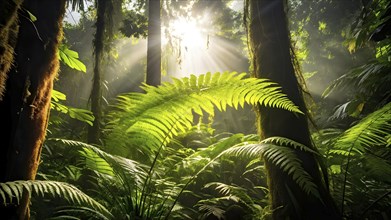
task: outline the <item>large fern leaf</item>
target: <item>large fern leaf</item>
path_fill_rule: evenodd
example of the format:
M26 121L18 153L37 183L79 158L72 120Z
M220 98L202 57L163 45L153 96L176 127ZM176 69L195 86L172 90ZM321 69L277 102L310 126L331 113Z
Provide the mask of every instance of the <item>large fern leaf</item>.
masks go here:
M312 195L320 199L320 195L318 189L311 176L307 171L305 171L301 164L301 160L296 156L294 149L298 149L315 154L318 154L313 150L306 146L289 139L280 137L272 137L264 140L259 143L255 144L245 144L230 148L221 153L221 155L233 155L253 157L257 157L262 156L266 160L272 163L278 167L289 175L291 175L293 179L307 194Z
M301 113L297 106L287 98L287 96L281 92L281 88L277 84L266 79L249 78L245 78L245 73L239 74L232 72L210 74L212 73L208 73L197 77L194 75L180 79L174 78L172 83L165 82L160 87L144 86L145 93L130 93L119 96L116 107L118 111L113 111L109 118L111 131L106 140L107 146L120 147L127 147L131 146L136 149L143 149L147 155L149 150L154 150L167 143L171 137L175 136L180 131L185 131L191 128L193 120L193 112L201 115L205 112L212 116L216 108L222 112L229 106L236 108L245 104L260 105L286 109L286 110Z
M63 139L50 139L48 140L62 143L80 149L81 156L85 157L86 163L86 167L94 171L97 179L95 187L88 189L97 191L98 197L107 204L114 206L110 210L112 214L120 218L123 216L128 215L130 219L142 218L149 219L152 217L162 216L171 210L172 198L175 198L180 190L175 182L171 181L170 178L162 178L157 168L152 172L147 172L147 167L137 162L120 156L107 153L97 147L82 142ZM84 210L72 208L65 210L73 213L84 212Z
M361 94L371 95L379 91L383 91L391 80L391 78L389 73L391 66L388 60L373 60L364 65L357 67L346 73L332 82L326 89L322 95L324 97L328 96L334 92L344 92L348 93L352 88ZM390 94L390 91L386 90L386 93Z
M127 175L132 176L133 180L137 183L142 183L145 179L147 167L133 160L116 155L111 154L104 151L95 146L83 142L72 140L53 138L51 138L46 141L51 142L58 142L74 147L78 147L82 156L86 159L86 167L102 174L106 174L112 176L119 175Z
M355 152L361 154L368 148L375 145L386 146L391 133L391 103L389 103L380 109L370 114L360 121L360 122L344 132L338 139L335 144L335 151L342 150L347 151L353 153Z
M6 206L9 204L18 204L22 197L25 190L30 196L35 195L45 197L49 196L62 198L63 199L74 205L86 206L101 213L104 217L105 215L108 219L112 217L111 213L101 204L74 186L70 184L63 182L51 181L29 180L19 180L10 182L0 183L0 198L4 206Z
M258 142L260 143L245 142L238 144L225 150L211 160L192 177L189 182L193 180L209 166L223 156L231 156L254 157L262 157L266 160L272 163L291 176L294 181L301 187L303 191L310 195L314 196L321 199L318 189L311 176L302 166L302 161L296 156L295 150L299 150L314 154L316 156L320 156L317 152L310 148L304 145L289 139L281 137L271 137Z

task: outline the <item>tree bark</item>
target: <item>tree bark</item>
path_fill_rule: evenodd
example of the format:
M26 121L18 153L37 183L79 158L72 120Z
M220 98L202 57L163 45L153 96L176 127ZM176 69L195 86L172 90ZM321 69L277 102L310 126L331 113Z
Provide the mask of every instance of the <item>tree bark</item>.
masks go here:
M106 21L105 17L107 4L109 0L96 0L97 15L97 19L95 24L96 30L93 43L94 45L94 68L92 89L90 97L91 103L91 110L94 116L93 126L89 127L88 132L88 143L95 144L99 144L101 128L102 118L102 69L102 63L104 52Z
M161 84L161 23L160 0L149 0L149 12L148 18L149 16L148 25L148 36L147 45L148 43L147 52L147 67L146 82L148 85L157 86Z
M97 16L95 25L96 29L93 42L94 52L94 61L93 80L90 98L91 104L91 110L94 116L93 126L89 127L87 141L92 144L101 144L101 137L103 121L103 115L104 109L103 100L104 94L103 90L104 70L105 72L104 64L107 52L110 50L110 45L113 39L114 34L119 25L122 11L122 0L96 0L95 5L97 12Z
M14 57L14 49L16 45L17 35L19 26L18 23L18 11L23 1L23 0L16 1L10 0L5 0L0 2L0 100L1 102L5 88L5 84L7 77L9 71L12 65Z
M25 0L19 13L19 28L13 64L8 75L3 99L0 103L0 138L2 142L0 150L1 159L0 176L0 182L19 180L34 180L40 160L41 149L45 138L50 108L50 102L53 83L59 68L58 51L58 46L62 39L62 22L65 11L65 0L54 1L50 0ZM28 207L29 199L26 193L19 205L1 207L2 218L9 219L29 219L29 211ZM38 20L31 21L29 13L33 14Z
M295 70L293 64L293 58L291 53L290 36L284 8L284 0L248 0L250 16L249 30L250 44L252 58L253 76L260 78L268 78L277 83L282 87L283 91L303 112L307 112L303 98L301 89L295 74ZM319 165L314 155L295 149L295 153L302 162L303 167L312 177L319 191L322 201L315 197L304 192L292 178L292 177L271 162L265 161L268 177L268 182L270 193L273 212L273 219L341 219L339 214L321 175ZM300 115L280 109L265 107L258 107L259 129L262 138L277 136L285 137L315 149L312 143L308 125L308 120L307 115Z

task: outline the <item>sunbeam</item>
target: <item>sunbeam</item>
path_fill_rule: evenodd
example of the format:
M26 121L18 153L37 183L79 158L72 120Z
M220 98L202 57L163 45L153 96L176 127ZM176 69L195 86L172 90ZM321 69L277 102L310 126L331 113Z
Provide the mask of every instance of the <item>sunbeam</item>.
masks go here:
M240 49L241 45L231 43L224 38L216 34L220 31L213 26L209 16L206 15L195 18L187 18L181 17L177 19L170 21L168 26L161 33L165 33L162 38L164 56L166 60L163 66L165 72L167 72L167 76L163 77L163 81L170 80L170 77L183 77L192 74L196 75L208 72L239 71L247 71L248 63L245 54Z

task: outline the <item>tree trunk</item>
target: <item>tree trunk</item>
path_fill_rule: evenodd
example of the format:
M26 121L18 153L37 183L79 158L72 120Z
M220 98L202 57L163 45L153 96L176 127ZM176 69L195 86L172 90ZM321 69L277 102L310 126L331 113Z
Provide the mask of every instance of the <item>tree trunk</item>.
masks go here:
M45 137L50 107L51 92L53 87L53 83L59 67L58 54L58 46L62 38L62 22L65 11L65 0L56 1L50 0L25 0L19 13L19 29L15 51L15 55L13 64L8 75L3 99L0 103L0 125L1 133L0 138L2 142L0 150L1 159L0 176L0 182L18 180L34 180L40 160L41 150ZM28 196L24 196L19 205L4 207L0 208L3 219L29 219L29 213L28 207L29 201ZM30 19L29 12L37 18L36 22Z
M9 71L13 62L14 56L14 50L16 43L18 30L19 26L17 20L18 22L18 11L23 1L23 0L16 1L10 0L4 0L0 2L0 100L1 102L5 88L5 84L7 77Z
M95 118L92 127L89 127L88 134L88 143L97 144L99 143L101 129L102 113L102 63L104 52L106 20L105 17L105 11L109 0L96 0L97 16L96 25L95 23L96 30L93 43L94 45L94 68L92 89L90 97L91 105L91 110Z
M102 122L104 106L102 101L104 95L102 90L103 86L104 74L105 69L103 64L105 60L105 55L109 50L115 31L119 26L122 9L122 0L96 0L95 2L97 13L97 19L95 24L96 30L93 41L94 51L94 59L93 82L90 98L91 104L91 110L95 118L93 126L89 127L87 141L92 144L101 144L100 137L101 139Z
M147 66L146 83L149 85L156 86L161 84L161 31L160 0L149 0L148 31L148 35L147 62Z
M268 78L277 83L282 87L283 91L303 112L307 112L303 98L301 89L296 77L291 54L290 35L284 9L284 0L247 0L250 12L249 34L252 57L253 75L256 77ZM292 177L270 162L265 161L268 174L268 182L270 193L273 212L273 219L341 219L341 218L320 173L319 165L314 155L295 149L295 153L302 162L302 166L312 177L319 191L322 201L312 195L307 194L292 178ZM262 138L266 138L274 136L286 137L310 147L314 148L310 136L307 117L306 115L299 115L280 109L265 107L260 107L258 112L259 124L259 128Z

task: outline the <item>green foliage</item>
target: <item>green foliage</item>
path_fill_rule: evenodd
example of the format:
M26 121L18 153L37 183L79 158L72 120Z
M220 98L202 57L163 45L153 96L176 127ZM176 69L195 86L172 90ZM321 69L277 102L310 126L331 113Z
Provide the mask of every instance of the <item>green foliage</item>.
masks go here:
M90 208L96 212L100 212L103 217L110 218L111 216L110 212L101 204L81 191L73 185L63 182L52 181L28 180L25 181L21 180L16 181L0 183L0 192L2 203L6 206L12 204L18 204L22 198L24 193L28 193L30 197L33 195L45 197L50 196L55 197L59 197L67 201L73 205L86 206Z
M127 11L124 13L123 24L120 28L121 33L125 35L126 37L145 38L147 35L148 23L148 19L145 15L133 10L131 11Z
M376 58L346 73L334 81L324 93L324 97L342 91L348 98L336 110L331 118L339 123L338 128L345 126L349 130L330 128L318 132L314 139L321 153L283 137L275 137L259 142L256 135L231 134L213 135L213 128L203 134L200 128L193 127L195 115L214 117L215 110L225 111L228 105L237 109L245 104L277 107L301 113L281 92L279 86L267 80L247 79L244 74L229 73L192 76L182 79L173 79L173 83L166 83L159 87L144 86L144 94L129 93L119 96L107 119L109 125L105 130L105 146L99 147L89 145L82 142L56 139L49 139L47 143L60 142L76 150L79 154L74 166L65 166L69 172L51 167L49 174L39 176L65 178L78 183L99 202L105 205L116 218L172 219L221 218L229 217L230 210L240 210L251 219L260 219L267 211L267 195L264 161L274 164L289 175L309 195L319 197L319 193L311 177L302 167L302 163L293 152L301 151L318 157L325 156L330 175L330 188L335 198L344 209L344 215L357 218L387 216L387 207L390 203L389 185L391 181L390 121L389 86L390 81L389 40L385 40L374 45L377 52ZM335 4L352 14L360 5L353 1L335 1L323 0L318 2L292 1L296 6L299 30L293 38L303 39L298 43L303 64L315 66L308 74L311 80L324 76L316 73L326 72L332 74L340 71L338 62L353 66L341 57L356 58L345 56L347 51L338 41L341 37L340 31L344 25L345 16L326 16L335 13ZM390 19L382 17L389 6L385 0L369 1L379 4L375 11L367 10L362 16L375 19L368 22L357 20L356 33L349 43L350 49L361 48L374 32ZM138 24L127 34L144 36L145 20L141 14L128 14L127 20L139 20L128 24ZM60 207L59 214L81 217L80 212L89 212L87 207L72 208ZM55 92L53 106L57 111L69 114L70 108L59 103L66 97ZM317 8L320 13L302 13L304 8ZM88 116L76 111L82 121L93 121ZM356 120L352 126L344 123L340 119L351 119ZM211 3L201 0L198 7L202 9ZM77 55L72 53L63 55L70 61ZM311 47L312 42L321 42L322 46ZM66 152L58 158L71 157ZM54 144L53 151L59 151ZM310 29L319 30L314 34ZM178 1L179 5L188 3ZM111 152L120 153L119 157ZM234 26L228 25L226 30Z
M193 75L182 79L173 78L173 83L164 82L160 87L143 86L146 93L131 93L118 96L118 103L115 105L116 111L112 111L108 117L110 132L106 139L106 144L118 148L128 149L137 148L136 151L143 151L146 155L162 146L165 146L173 136L177 135L181 131L186 131L192 127L193 117L193 112L199 115L206 113L213 118L215 107L220 111L225 111L227 106L234 107L236 110L239 106L243 107L245 103L253 105L260 105L281 108L298 113L302 112L281 91L280 87L267 79L245 78L245 73L239 74L232 72L210 74L212 73L203 74L198 77Z
M347 46L350 51L362 50L366 48L371 50L371 56L366 60L339 77L330 84L323 93L323 97L327 97L333 94L343 93L345 99L343 103L336 107L334 113L328 120L346 119L351 121L359 119L383 106L388 103L391 93L388 85L391 83L391 78L389 73L391 70L390 59L391 53L391 41L387 32L391 23L390 20L391 5L389 1L379 0L370 1L365 4L356 20L350 27L347 38ZM357 56L359 51L357 51L353 56Z
M339 204L344 215L350 218L381 219L387 218L391 210L389 205L391 201L389 188L391 171L391 152L389 146L391 127L391 109L389 85L391 81L390 73L390 42L389 33L391 5L389 1L381 0L367 2L353 24L348 34L346 44L351 53L367 47L373 50L373 56L368 60L344 74L332 82L322 95L326 97L337 92L346 94L345 103L339 105L330 119L334 120L338 123L338 127L347 127L347 129L331 129L323 130L317 134L315 140L326 158L330 172L331 188L334 197Z
M60 142L70 146L81 148L80 154L86 159L86 167L93 170L103 174L111 175L112 176L116 174L116 172L125 173L132 176L133 180L141 182L140 181L145 178L145 167L140 164L136 161L125 158L120 156L109 154L95 146L78 141L69 140L61 139L49 139L49 141Z
M71 7L73 11L84 10L85 5L83 4L86 3L82 0L71 0L66 2L68 8L69 5L71 5Z
M241 217L245 219L263 219L261 214L266 215L264 208L259 205L256 200L257 198L253 197L249 192L252 189L239 186L235 184L227 184L220 182L210 182L205 185L204 188L211 188L217 191L220 196L217 196L213 198L203 199L197 202L196 206L197 206L205 218L212 215L219 219L223 219L230 214L230 210L235 209L235 212L241 213ZM235 204L230 206L224 207L228 203L229 204L231 200ZM254 216L249 215L252 213ZM243 205L243 207L238 205Z
M63 44L62 43L59 47L59 59L65 63L63 64L65 64L71 68L85 73L86 71L86 67L84 63L79 60L79 56L77 52L70 49L69 49L67 45Z
M384 43L388 44L391 42L387 38L387 28L389 28L390 19L390 15L391 5L389 1L385 0L375 0L373 1L369 1L362 9L360 14L354 23L350 27L349 35L346 42L348 49L352 52L365 46L369 44L370 41L381 42L380 44Z
M255 105L260 104L266 106L283 108L298 113L302 113L281 91L280 87L266 79L244 78L245 74L227 73L206 74L195 78L193 74L190 78L178 79L173 79L174 83L165 83L159 87L144 86L145 94L135 93L126 94L119 97L116 111L112 112L108 120L112 120L112 129L106 139L107 144L114 140L120 143L124 138L133 146L137 146L139 150L150 157L155 154L148 171L147 167L129 159L107 153L96 147L80 142L61 139L49 139L50 142L60 142L66 145L79 148L80 156L84 157L84 169L93 171L93 175L90 175L89 191L93 188L93 193L107 206L116 205L109 211L115 216L127 215L131 217L156 218L165 218L169 216L181 216L181 206L178 202L179 197L190 184L201 176L204 172L208 173L209 167L213 167L219 164L217 161L226 149L245 140L255 140L239 134L224 138L207 148L198 150L192 155L187 153L187 166L192 168L184 173L183 158L170 156L165 150L173 150L167 145L180 132L186 133L192 128L193 118L193 112L199 115L207 114L212 117L216 108L222 112L229 106L236 108L243 107L245 103ZM58 94L54 97L58 100L66 98ZM168 155L164 161L159 156ZM177 176L178 172L182 172L183 176ZM137 154L132 156L137 159Z
M242 163L240 160L234 161L216 157L212 158L228 148L244 141L254 141L253 135L245 136L237 134L230 137L222 138L210 147L200 149L201 153L189 151L183 155L189 155L186 159L174 156L172 152L178 155L179 149L175 150L168 145L164 151L159 152L160 156L152 166L148 167L137 162L115 155L109 154L96 147L82 142L60 139L48 139L47 143L51 144L60 143L72 148L78 149L81 157L84 158L83 169L93 171L90 177L85 191L92 195L98 201L108 207L114 219L126 216L131 219L139 218L152 219L191 219L195 216L199 216L197 212L193 213L189 207L185 208L181 203L187 199L181 201L180 196L188 196L191 189L197 194L198 190L194 189L192 184L200 184L202 188L204 182L208 183L212 179L202 179L202 174L224 175L210 169L230 169L223 164L228 162L237 167ZM253 211L248 213L257 213L262 209L258 201L250 200L253 196L258 199L259 193L256 186L254 189L247 189L237 195L240 200L226 200L233 203L237 203L248 211L251 206ZM59 207L55 215L67 214L69 216L89 216L87 211L82 207L75 206L70 209L66 207ZM246 172L238 171L249 183L250 169ZM203 205L214 203L206 199L199 203L201 212ZM252 175L259 176L259 169L253 169ZM200 163L201 159L205 162ZM225 209L232 206L228 205ZM242 186L238 185L238 189Z
M258 159L249 161L244 158L222 154L223 151L240 144L251 142L256 142L260 138L256 135L244 135L240 134L221 134L210 137L214 140L205 147L202 144L192 153L188 151L187 156L182 156L175 159L174 166L166 166L171 163L164 162L175 158L171 152L164 153L162 157L164 158L162 167L174 167L164 176L175 176L182 179L186 184L185 189L178 201L184 207L183 213L190 213L191 219L198 218L205 219L217 217L230 218L232 213L230 212L238 212L246 215L251 219L261 214L265 214L263 209L267 204L265 197L267 194L266 181L262 164ZM215 190L210 183L214 183L237 189L229 192L232 194L223 194ZM203 142L207 143L212 140L209 139ZM189 207L197 208L197 210L189 209Z
M84 109L70 107L60 103L61 101L65 101L66 99L66 95L56 90L52 90L52 92L51 109L61 113L69 115L72 118L86 123L90 125L91 126L93 125L94 117L91 111Z
M115 217L114 219L128 216L127 218L132 219L141 217L147 219L153 218L162 219L169 215L174 206L172 205L180 190L182 185L179 185L168 178L162 178L162 173L158 168L150 167L147 173L148 167L137 162L120 156L109 154L94 146L82 142L60 139L52 139L49 141L58 141L72 147L80 148L80 154L85 160L85 168L94 172L89 190L93 190L96 197L106 205Z
M320 199L319 193L315 183L314 184L312 177L304 169L301 165L301 160L297 156L294 149L298 149L304 151L314 154L316 156L318 155L315 151L301 144L283 137L272 137L261 141L260 143L252 144L247 144L230 148L223 152L222 155L225 154L243 156L253 157L262 156L265 160L270 162L278 167L285 172L292 176L293 180L303 189L303 191Z
M365 152L365 150L369 149L374 146L383 146L387 145L387 141L390 135L391 131L391 102L380 109L370 114L361 120L355 125L344 132L338 139L335 144L334 148L338 150L344 150L348 152L356 152L361 154Z
M36 15L35 17L30 11L26 10L24 10L28 13L30 21L33 22L37 21Z
M391 102L364 117L348 129L344 130L336 129L325 129L314 135L314 139L323 155L327 160L329 171L333 196L339 204L345 215L355 218L364 216L370 218L377 218L381 212L389 212L389 207L390 199L388 195L391 175L391 151L388 145L388 141L391 133Z
M364 107L368 105L368 108L376 108L385 104L390 96L391 92L388 87L391 82L391 78L389 73L391 69L391 65L390 62L381 60L373 60L356 68L355 68L339 77L330 84L323 93L323 97L327 97L333 93L338 93L336 92L344 93L350 98L346 103L339 105L331 119L343 118L347 116L359 116L362 112Z

